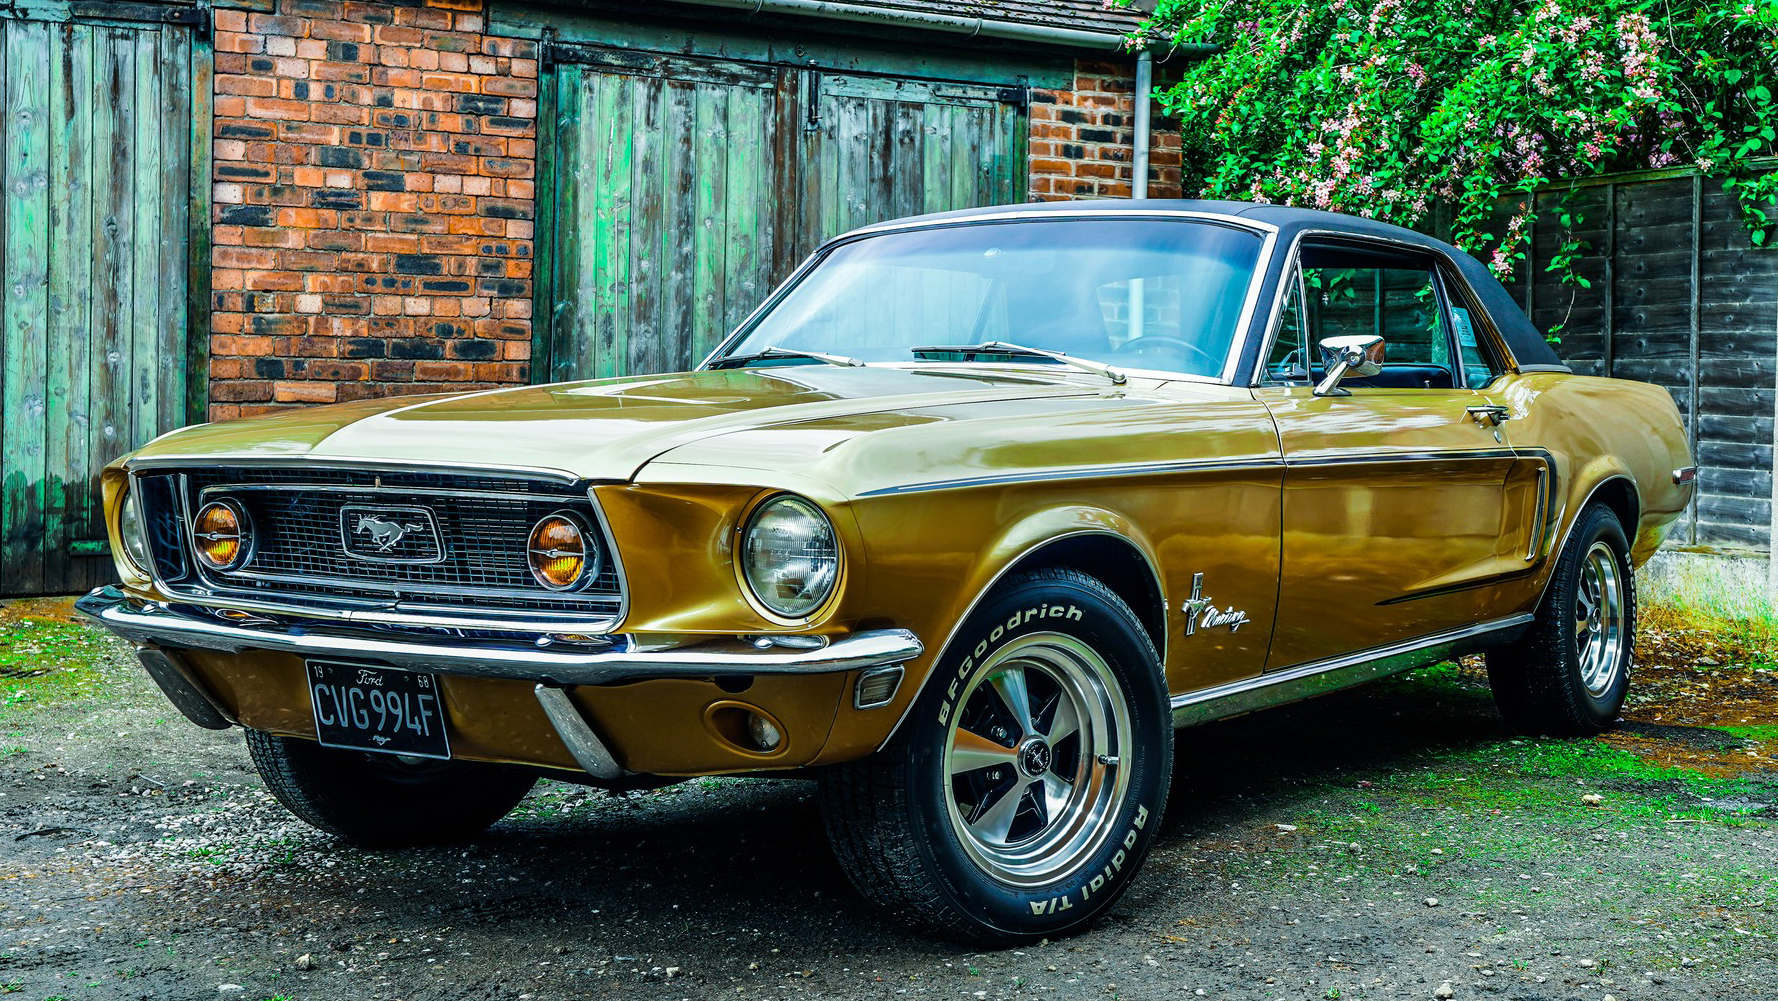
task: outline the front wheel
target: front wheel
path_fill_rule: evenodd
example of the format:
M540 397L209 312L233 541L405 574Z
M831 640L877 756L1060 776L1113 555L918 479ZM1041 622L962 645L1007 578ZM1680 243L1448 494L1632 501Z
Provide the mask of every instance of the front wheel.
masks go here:
M1560 735L1582 735L1600 732L1613 724L1622 709L1628 689L1636 616L1635 581L1628 540L1616 513L1602 504L1584 509L1559 559L1533 624L1517 644L1487 653L1486 662L1497 707L1510 725L1521 732Z
M292 813L318 829L368 845L390 847L444 843L472 838L506 815L535 785L535 776L521 770L480 762L426 759L348 751L323 746L313 741L247 730L246 739L251 758L270 792Z
M874 757L835 769L823 779L823 813L830 838L846 874L869 900L919 926L981 944L1006 945L1080 930L1105 911L1126 889L1154 840L1171 775L1173 738L1166 688L1154 647L1129 606L1096 580L1071 571L1046 570L1020 577L985 600L951 642L894 741Z

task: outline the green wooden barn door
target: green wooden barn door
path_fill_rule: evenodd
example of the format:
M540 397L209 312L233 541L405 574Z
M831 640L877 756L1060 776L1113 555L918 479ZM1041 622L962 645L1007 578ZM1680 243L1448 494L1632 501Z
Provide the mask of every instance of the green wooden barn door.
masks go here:
M534 379L550 381L683 370L697 363L822 240L856 226L917 213L1023 200L1026 181L1023 91L676 56L553 43L542 139L539 310Z
M773 155L778 71L764 66L675 58L643 58L594 50L557 66L554 84L554 255L550 261L552 296L548 379L591 378L682 369L702 358L769 290L774 271L775 207L784 194L783 164Z
M1023 90L877 76L812 74L807 88L814 96L803 160L812 168L806 177L797 245L804 255L832 236L859 227L907 215L1024 201L1027 183L1026 130Z
M0 490L0 595L78 591L115 578L105 547L97 475L105 462L188 420L188 227L193 120L191 31L185 26L0 19L0 298Z

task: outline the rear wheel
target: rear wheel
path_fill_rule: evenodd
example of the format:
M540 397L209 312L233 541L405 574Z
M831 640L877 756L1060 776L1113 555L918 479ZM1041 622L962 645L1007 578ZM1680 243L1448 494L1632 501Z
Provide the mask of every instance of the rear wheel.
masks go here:
M1628 689L1636 614L1635 582L1628 541L1617 515L1605 505L1594 505L1583 511L1559 560L1533 625L1514 647L1489 652L1486 659L1496 704L1510 725L1523 732L1569 735L1596 733L1610 727L1621 711Z
M291 812L318 829L368 845L392 847L460 841L477 835L510 812L535 784L535 776L523 771L486 763L363 753L324 747L313 741L248 730L246 737L252 759L268 789Z
M823 778L823 814L841 866L866 897L915 924L975 942L1003 945L1076 931L1104 912L1127 887L1157 832L1172 765L1172 728L1157 654L1131 609L1098 581L1070 571L1047 570L1021 577L986 600L957 635L895 739L879 755L835 769Z

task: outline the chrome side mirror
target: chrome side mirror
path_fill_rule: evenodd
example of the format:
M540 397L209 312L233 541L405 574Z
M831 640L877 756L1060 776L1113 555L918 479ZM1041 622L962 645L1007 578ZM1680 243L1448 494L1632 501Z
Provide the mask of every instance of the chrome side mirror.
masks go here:
M1382 337L1374 335L1355 335L1325 338L1318 342L1326 374L1313 391L1315 396L1350 396L1349 390L1339 387L1339 382L1347 376L1366 377L1377 375L1381 370L1385 355L1385 343Z

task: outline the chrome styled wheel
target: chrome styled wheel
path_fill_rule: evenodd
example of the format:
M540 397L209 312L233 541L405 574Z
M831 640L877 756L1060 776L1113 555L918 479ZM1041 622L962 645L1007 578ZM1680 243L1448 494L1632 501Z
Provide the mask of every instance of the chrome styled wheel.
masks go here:
M1126 795L1127 769L1119 766L1130 752L1130 720L1115 677L1103 656L1073 636L1040 631L1006 644L978 669L959 699L951 721L943 761L949 821L967 856L988 875L1007 884L1028 888L1048 885L1071 875L1104 844Z
M1621 665L1625 633L1624 591L1618 556L1607 543L1598 540L1588 549L1582 565L1574 609L1576 654L1581 680L1588 693L1597 699L1611 688Z

